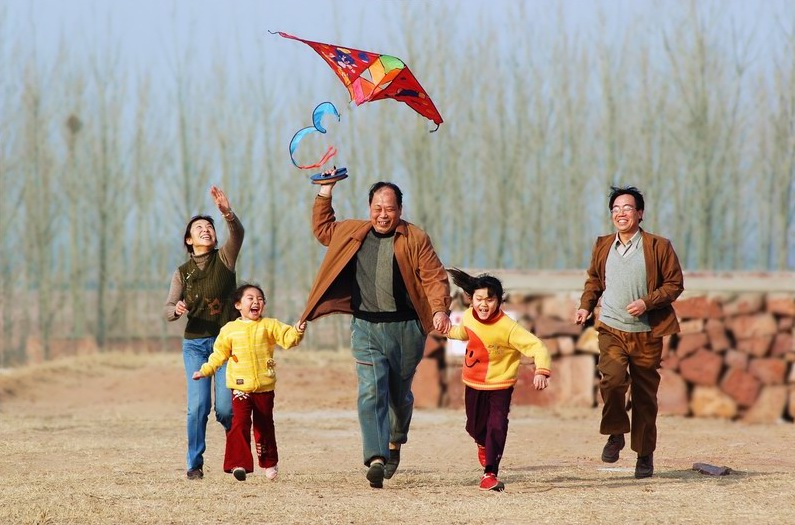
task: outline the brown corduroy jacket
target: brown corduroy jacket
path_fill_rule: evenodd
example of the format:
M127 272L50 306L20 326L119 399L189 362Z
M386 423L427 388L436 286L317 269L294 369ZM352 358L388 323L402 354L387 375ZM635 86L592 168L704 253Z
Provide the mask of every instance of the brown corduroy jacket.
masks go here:
M352 261L372 226L369 220L347 220L337 221L330 198L317 196L314 203L312 217L313 233L320 243L328 248L312 287L301 320L310 321L332 313L353 313L351 298L355 283ZM425 334L433 330L433 315L437 312L448 314L451 301L447 272L436 254L429 237L424 231L410 223L401 220L395 231L394 252L398 267L412 303L418 315Z
M652 335L659 337L679 332L679 325L672 304L684 289L684 279L677 255L668 239L641 230L647 282L648 294L641 298L646 305L648 320L651 327ZM595 243L579 308L592 312L605 289L605 269L609 251L617 236L613 234L598 237Z

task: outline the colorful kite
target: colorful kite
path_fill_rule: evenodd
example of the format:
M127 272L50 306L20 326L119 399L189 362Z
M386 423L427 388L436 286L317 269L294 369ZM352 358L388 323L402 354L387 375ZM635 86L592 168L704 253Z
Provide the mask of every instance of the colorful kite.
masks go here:
M435 131L443 121L438 111L429 97L407 66L399 58L360 50L345 48L335 45L305 40L283 32L277 32L281 37L297 40L308 45L318 53L332 68L348 90L352 101L359 105L365 102L390 98L407 104L416 112L437 124Z

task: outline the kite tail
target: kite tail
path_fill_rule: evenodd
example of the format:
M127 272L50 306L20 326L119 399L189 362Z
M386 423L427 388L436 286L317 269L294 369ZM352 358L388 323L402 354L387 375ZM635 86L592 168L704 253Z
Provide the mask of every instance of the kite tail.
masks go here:
M321 160L316 163L309 165L297 165L298 168L303 169L311 169L318 168L324 165L329 160L336 155L337 151L334 147L330 146L324 155Z

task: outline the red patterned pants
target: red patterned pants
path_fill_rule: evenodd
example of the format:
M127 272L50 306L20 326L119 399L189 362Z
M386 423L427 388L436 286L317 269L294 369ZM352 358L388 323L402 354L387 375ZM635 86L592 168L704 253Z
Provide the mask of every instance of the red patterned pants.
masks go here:
M253 393L233 395L232 406L233 415L231 428L227 434L224 467L224 472L230 472L237 467L242 467L249 473L253 472L254 468L251 450L251 437L252 425L259 467L266 468L278 465L278 454L273 416L274 398L274 391L269 392Z

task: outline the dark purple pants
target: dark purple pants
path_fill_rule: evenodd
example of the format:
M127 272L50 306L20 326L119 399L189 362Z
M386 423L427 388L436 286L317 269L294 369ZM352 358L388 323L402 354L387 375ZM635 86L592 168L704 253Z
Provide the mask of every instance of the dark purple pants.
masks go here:
M513 386L506 389L494 390L478 390L465 386L466 430L478 445L486 446L486 466L484 472L491 472L497 474L505 446L509 421L508 417L513 390Z

